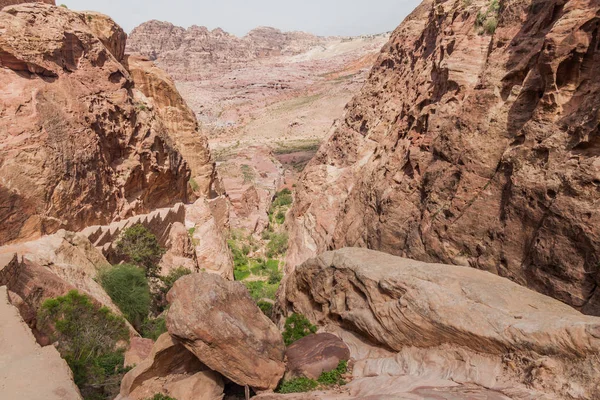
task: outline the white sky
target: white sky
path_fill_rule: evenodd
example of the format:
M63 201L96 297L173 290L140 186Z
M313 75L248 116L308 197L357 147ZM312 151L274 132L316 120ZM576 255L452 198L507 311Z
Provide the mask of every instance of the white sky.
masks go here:
M192 25L207 26L210 30L219 27L238 36L243 36L250 30L259 26L271 26L286 31L300 30L319 35L354 35L379 33L394 30L408 14L419 4L421 0L227 0L81 0L57 0L57 4L64 4L74 10L89 10L101 12L110 16L128 32L136 26L151 19L167 21L179 26L188 27Z

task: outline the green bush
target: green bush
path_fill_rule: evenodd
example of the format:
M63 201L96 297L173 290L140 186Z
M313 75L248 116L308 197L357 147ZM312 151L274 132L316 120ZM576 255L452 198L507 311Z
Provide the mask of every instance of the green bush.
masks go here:
M262 300L257 301L257 305L263 313L264 314L269 318L271 318L273 313L273 307L274 309L273 303Z
M280 255L284 255L287 250L288 246L288 234L285 232L281 233L272 233L270 242L267 245L267 256L270 258L274 258Z
M249 277L251 275L250 271L242 269L237 268L235 269L234 270L234 279L237 281L242 281Z
M275 221L280 225L282 225L285 221L285 215L286 215L284 211L282 210L280 210L275 216Z
M282 273L277 270L278 271L270 271L269 273L268 284L273 284L271 285L279 284L281 281L283 277Z
M73 290L64 296L46 300L42 305L38 314L37 323L38 330L46 334L52 339L61 355L67 362L73 373L74 380L85 399L96 399L113 398L118 394L121 377L127 371L122 368L124 360L123 350L117 349L117 343L122 341L129 342L129 331L123 318L112 313L108 308L99 306L93 303L91 299L85 295Z
M286 188L276 194L272 204L275 207L282 207L291 205L293 202L293 198L292 194L290 190Z
M325 385L345 385L346 383L342 377L348 370L347 361L341 360L335 370L328 372L323 372L318 379L318 383Z
M154 340L155 341L163 334L167 332L166 323L165 319L162 317L157 318L149 318L145 319L141 326L140 333L142 337Z
M308 392L313 390L318 387L318 382L312 379L301 377L287 381L283 381L277 391L279 393L284 394L295 393Z
M147 399L148 400L178 400L171 397L161 394L156 394L152 397Z
M166 277L160 278L164 284L163 291L165 294L168 293L175 283L181 278L187 275L192 274L192 271L187 268L181 266L171 271Z
M287 346L302 338L311 334L316 333L317 327L311 324L309 320L304 316L300 314L293 314L287 318L285 323L284 330L282 334L284 341Z
M497 28L498 24L498 14L500 9L500 5L498 0L492 0L488 6L487 10L485 12L479 11L477 15L475 25L480 28L480 34L486 33L492 35L494 34Z
M270 284L266 282L262 281L247 281L244 282L252 298L256 301L263 299L269 299L274 300L279 284Z
M156 236L149 231L141 224L137 224L125 230L119 239L116 244L117 248L117 252L129 262L144 268L147 276L156 277L158 270L158 265L164 253L164 249L160 247Z
M99 280L102 286L107 293L129 321L138 331L141 327L142 323L147 317L150 311L151 299L149 286L143 270L135 266L126 264L117 266L101 271L99 276Z
M497 29L498 21L496 17L489 17L485 22L483 27L485 32L488 34L493 35Z

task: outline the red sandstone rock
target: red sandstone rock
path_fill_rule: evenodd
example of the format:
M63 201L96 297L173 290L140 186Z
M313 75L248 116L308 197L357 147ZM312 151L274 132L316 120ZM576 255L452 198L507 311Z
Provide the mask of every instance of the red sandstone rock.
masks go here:
M0 12L0 88L0 133L0 177L0 203L7 206L0 209L0 244L55 232L59 229L79 230L90 225L104 223L188 200L189 167L178 151L158 113L152 110L140 90L132 90L133 82L129 73L120 62L125 36L122 30L108 18L94 13L76 13L65 8L39 4L22 4Z
M55 0L0 0L0 9L1 9L7 6L15 5L25 3L36 3L36 2L40 3L44 3L48 4L55 5Z
M175 338L179 340L206 365L241 386L247 385L258 390L275 389L284 373L284 346L281 334L277 328L260 310L252 300L245 286L239 282L231 282L213 274L202 273L185 276L177 281L167 296L170 306L166 319L168 331Z
M350 358L350 351L344 342L334 335L327 333L320 333L307 336L295 342L288 346L285 353L287 364L286 379L291 379L299 377L305 377L317 380L323 372L329 372L337 368L340 361L348 361Z
M488 270L563 301L590 314L600 315L600 296L597 287L599 269L600 235L598 136L598 103L600 99L600 85L595 75L599 67L597 30L599 3L579 0L516 0L498 10L498 27L492 36L476 26L477 14L488 12L489 0L435 2L427 0L402 23L382 52L363 91L348 105L344 119L307 169L298 185L295 205L288 219L291 232L288 265L292 267L327 249L348 246L366 247L425 261L463 265Z

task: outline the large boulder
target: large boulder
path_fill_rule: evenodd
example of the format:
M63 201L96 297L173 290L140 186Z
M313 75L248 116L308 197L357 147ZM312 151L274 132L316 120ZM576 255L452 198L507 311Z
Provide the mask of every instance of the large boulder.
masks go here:
M598 115L600 84L594 72L599 68L596 28L600 3L583 0L513 0L494 8L489 0L455 1L425 0L396 30L381 53L364 88L347 107L343 119L304 172L290 216L290 245L288 264L290 268L326 250L349 246L364 247L422 261L469 266L493 272L574 306L588 314L600 315L600 293L597 289L600 275L600 190Z
M286 379L291 379L299 377L306 377L312 379L318 379L323 372L329 372L335 369L341 361L348 361L350 358L350 351L346 344L338 337L329 333L319 333L306 336L288 346L285 353L287 364Z
M82 398L72 379L72 374L67 364L53 346L41 347L37 344L32 332L21 318L17 309L11 305L8 299L8 291L6 287L0 287L0 318L2 326L0 330L0 390L2 399L35 399L58 400L78 400Z
M228 281L215 274L204 273L188 275L177 281L167 296L170 306L166 320L169 333L180 341L206 365L241 386L249 386L257 390L275 389L284 373L284 345L282 337L278 329L260 310L253 301L244 285L239 282Z
M209 370L197 358L180 343L172 338L169 334L165 333L158 338L149 356L125 375L121 383L120 398L130 400L141 400L152 397L156 393L169 394L169 387L172 391L178 387L178 382L182 382L182 388L190 386L190 382L195 382L200 378L196 374ZM220 384L222 394L223 385L222 380ZM215 378L215 383L219 380ZM191 381L187 380L194 377Z
M77 231L94 224L100 225L188 200L190 169L173 142L161 118L141 91L135 88L130 74L119 59L123 51L126 34L110 18L92 13L80 13L46 4L30 3L4 8L0 13L0 87L7 89L0 91L0 161L0 203L7 206L0 208L0 244L31 239L63 229Z
M600 376L600 368L594 360L600 349L600 318L586 316L565 304L490 273L465 267L423 263L365 249L347 248L324 254L308 261L296 269L285 284L284 310L303 314L327 331L336 332L349 344L355 363L353 373L356 378L379 376L410 376L446 379L466 384L475 384L491 389L504 391L508 388L524 390L523 381L541 393L585 399L594 399L600 397L600 387L595 382ZM367 341L386 351L375 357L367 354Z

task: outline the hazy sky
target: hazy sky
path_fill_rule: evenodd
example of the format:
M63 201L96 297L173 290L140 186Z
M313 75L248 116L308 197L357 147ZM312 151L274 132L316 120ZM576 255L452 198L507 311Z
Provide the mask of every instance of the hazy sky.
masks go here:
M257 26L272 26L286 31L301 30L320 35L354 35L379 33L395 29L406 15L419 4L421 0L235 0L76 0L57 0L57 4L66 4L70 9L99 11L110 16L128 32L140 23L153 19L168 21L180 26L187 27L194 25L207 26L210 30L219 27L240 37Z

